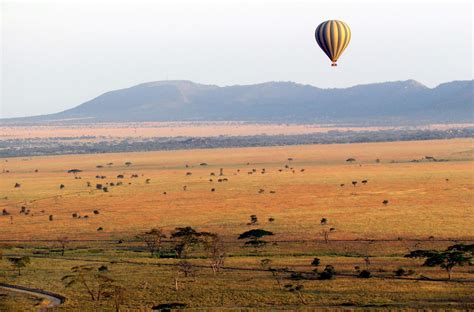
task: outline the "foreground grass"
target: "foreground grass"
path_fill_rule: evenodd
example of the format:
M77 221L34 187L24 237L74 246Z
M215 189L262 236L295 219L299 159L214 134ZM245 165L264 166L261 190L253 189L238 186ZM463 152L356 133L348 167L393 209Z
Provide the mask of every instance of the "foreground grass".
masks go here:
M195 279L180 277L180 291L174 289L175 268L167 266L159 266L155 264L171 264L171 260L138 259L143 265L116 263L106 263L109 270L108 275L127 288L124 310L137 311L148 311L153 306L161 303L178 302L187 304L189 308L205 309L221 307L238 309L243 308L290 308L294 306L304 306L296 295L280 288L270 272L266 271L248 271L224 270L215 276L210 269L200 268ZM286 273L282 278L282 284L302 283L305 289L301 292L307 306L379 306L424 307L428 306L441 307L474 308L474 301L472 295L472 283L417 281L405 279L388 279L378 278L362 279L351 276L336 276L335 280L323 281L316 280L294 281ZM65 295L69 300L56 310L61 311L72 311L80 306L83 311L113 311L113 303L108 299L97 302L91 301L83 288L65 288L60 278L69 271L72 266L91 263L78 260L44 259L33 259L32 264L23 272L22 276L16 276L9 271L4 278L8 282L38 288L45 287ZM380 277L393 277L392 271L400 265L416 268L415 277L422 275L437 276L440 272L435 269L421 269L405 259L393 258L377 258L372 260L374 275ZM353 265L363 265L361 259L338 257L321 257L322 265L332 264L340 274L355 274ZM291 266L296 271L308 271L311 258L273 258L275 267ZM230 267L259 268L260 258L229 258L226 265ZM457 278L473 275L466 270L457 271ZM205 260L190 260L195 264L205 264ZM22 301L15 304L28 306L32 302Z

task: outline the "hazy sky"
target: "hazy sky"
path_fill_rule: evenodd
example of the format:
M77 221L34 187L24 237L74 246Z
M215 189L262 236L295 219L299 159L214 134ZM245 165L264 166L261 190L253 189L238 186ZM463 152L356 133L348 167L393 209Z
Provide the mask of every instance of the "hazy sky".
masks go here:
M472 79L473 49L473 6L471 1L355 1L294 1L228 1L224 0L156 1L84 1L23 1L1 0L2 37L1 46L1 117L23 116L57 112L72 107L108 91L127 87L144 82L169 79L183 79L218 85L249 84L270 81L292 81L323 87L342 87L374 82L414 79L432 87L447 81ZM314 30L319 23L328 19L341 19L349 25L352 31L352 40L335 69L330 66L330 61L315 43Z

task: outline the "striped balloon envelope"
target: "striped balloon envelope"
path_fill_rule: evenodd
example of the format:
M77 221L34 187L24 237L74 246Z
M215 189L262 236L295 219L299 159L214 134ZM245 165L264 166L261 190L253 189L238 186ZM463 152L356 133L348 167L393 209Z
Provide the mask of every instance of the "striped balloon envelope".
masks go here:
M337 61L350 42L351 36L351 32L349 26L345 23L341 21L337 20L329 20L322 23L316 28L315 35L316 40L319 46L324 52L332 61L332 66L337 66Z

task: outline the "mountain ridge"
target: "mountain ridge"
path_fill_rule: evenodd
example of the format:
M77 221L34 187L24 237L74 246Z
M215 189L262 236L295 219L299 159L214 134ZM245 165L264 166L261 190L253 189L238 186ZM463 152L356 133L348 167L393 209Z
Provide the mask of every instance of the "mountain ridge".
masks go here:
M306 84L301 84L289 81L272 81L249 85L240 85L222 86L195 83L188 80L171 80L146 82L126 88L109 91L70 109L55 114L5 119L1 119L1 123L50 122L57 120L87 120L91 122L186 121L228 121L273 122L299 122L392 123L460 122L473 121L473 90L474 80L456 81L443 83L433 88L429 88L415 80L408 80L361 84L346 88L331 88L325 89Z

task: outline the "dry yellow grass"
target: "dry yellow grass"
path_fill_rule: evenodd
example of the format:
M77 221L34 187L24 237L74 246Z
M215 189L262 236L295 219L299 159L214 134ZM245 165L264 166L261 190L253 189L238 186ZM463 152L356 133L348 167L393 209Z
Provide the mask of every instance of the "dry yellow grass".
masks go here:
M0 139L29 138L35 137L40 138L65 137L73 137L78 138L82 136L91 136L117 138L130 137L146 137L209 136L215 136L226 135L231 136L254 135L262 134L273 135L285 134L286 135L296 134L323 133L333 130L344 131L371 131L393 129L398 129L402 127L387 126L369 127L344 126L309 124L265 124L236 122L142 122L140 123L119 123L89 124L63 124L55 126L51 125L23 126L0 126ZM463 128L472 127L472 124L434 124L427 126L417 126L412 128L420 129L443 130L454 128Z
M19 277L4 258L0 263L0 281L53 291L67 296L66 303L58 307L57 311L114 311L113 300L92 301L81 287L65 288L61 279L74 265L108 265L108 276L127 289L122 311L149 311L152 306L162 303L181 302L196 310L256 311L282 309L290 310L411 309L472 309L474 305L472 294L472 269L468 266L454 268L453 282L445 282L446 272L438 268L421 267L421 261L402 257L410 250L420 248L441 250L454 243L437 239L473 240L474 139L436 141L225 149L16 158L0 159L0 209L6 209L12 215L0 217L0 247L4 255L28 255L34 257ZM189 226L222 234L226 241L226 270L214 276L203 251L196 248L188 261L199 266L196 279L181 277L180 291L173 289L179 259L152 258L140 248L143 243L127 241L122 244L104 239L133 238L138 232L161 226L167 233L177 226ZM291 269L297 272L311 272L310 263L315 256L321 259L320 271L328 264L334 265L338 275L331 281L310 280L296 281L287 273L282 273L282 284L304 284L302 295L306 305L302 304L297 295L279 287L269 271L252 271L248 269L261 269L260 260L270 258L274 267ZM242 242L235 240L238 234L251 228L247 223L251 214L257 214L260 227L273 231L278 244L270 244L259 250L242 247ZM0 299L0 311L30 310L36 300L9 293ZM329 227L336 228L328 245L319 240L323 216L329 220ZM91 239L99 241L68 242L65 257L60 256L56 239L63 236L73 239ZM358 279L355 267L365 268L364 256L370 256L372 279ZM401 267L414 273L401 279L394 278L394 271ZM95 184L116 183L120 181L122 186L109 186L109 192L95 190ZM49 239L54 241L4 242L9 239ZM65 171L74 168L83 169L78 180ZM410 162L427 156L448 161ZM378 239L382 241L335 241L360 238ZM31 211L29 215L18 214L23 205ZM71 214L89 215L89 219L74 219ZM396 239L399 237L427 240L420 242ZM438 279L430 281L419 279L423 276ZM355 163L345 162L350 157L357 159ZM96 179L95 175L105 175L106 179ZM225 177L228 182L216 182ZM222 167L224 176L218 176ZM381 204L387 198L388 205ZM170 242L163 248L171 248ZM123 173L124 179L116 178Z
M94 239L128 237L151 227L162 227L169 231L175 227L188 225L220 233L230 240L246 229L249 215L256 214L260 220L260 225L276 233L275 239L313 239L319 237L321 217L327 218L331 227L336 227L333 239L382 238L472 238L474 171L472 138L435 141L321 145L261 148L243 148L112 154L80 155L2 159L0 170L10 170L0 174L0 209L6 209L13 216L13 225L9 216L0 216L0 239L54 239L60 236ZM95 184L122 181L124 185L109 187L109 193L95 190ZM410 162L425 156L450 160L445 162ZM65 171L73 168L83 169L78 180ZM224 176L229 182L218 183L219 168L223 168ZM71 218L72 212L90 216L87 220ZM27 216L18 214L22 205L31 211ZM352 164L344 161L351 156L358 160ZM267 220L270 216L276 218L272 225ZM105 175L107 179L96 179L95 175ZM125 179L116 179L118 174L125 174ZM355 180L359 182L355 188L350 183ZM54 215L54 221L48 221L48 215ZM387 206L382 205L384 199L390 200ZM94 215L92 210L100 210L100 215ZM104 232L97 232L97 227L104 227ZM125 161L133 162L131 166L124 166ZM365 186L360 183L363 179L369 180ZM13 188L16 182L21 184L21 188ZM65 189L59 190L59 184L65 184ZM88 180L93 187L85 187ZM294 173L284 165L294 168ZM129 178L136 173L139 178ZM374 163L378 157L382 163ZM247 174L255 168L255 174ZM200 166L204 161L209 166ZM266 190L259 195L259 189Z

